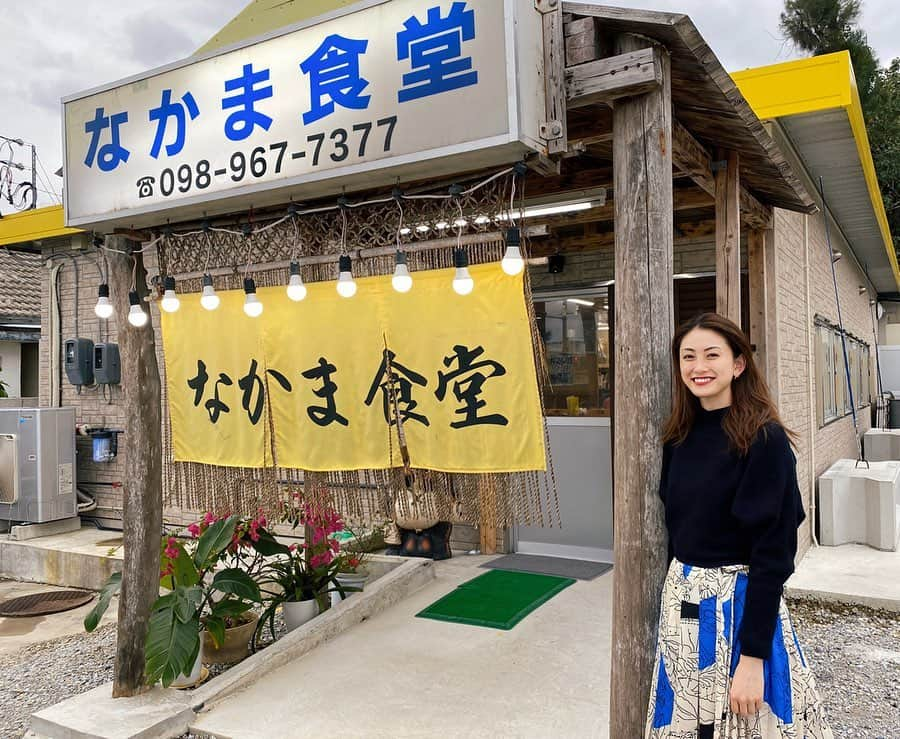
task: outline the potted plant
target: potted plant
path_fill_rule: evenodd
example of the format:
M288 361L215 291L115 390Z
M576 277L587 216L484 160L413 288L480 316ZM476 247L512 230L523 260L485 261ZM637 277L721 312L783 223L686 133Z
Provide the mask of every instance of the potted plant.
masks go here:
M187 546L174 537L163 537L161 548L160 587L168 592L159 596L152 606L145 646L145 680L149 686L161 681L165 688L187 675L197 674L201 651L201 631L204 627L216 647L223 646L228 622L245 614L261 600L259 586L241 566L221 566L230 554L235 554L247 540L263 557L278 542L256 522L257 542L250 537L251 525L236 515L217 519L208 513L202 524L198 524L196 537ZM86 631L93 631L107 608L111 597L121 587L121 573L115 573L104 587L96 605L84 620Z
M348 543L342 546L340 551L336 558L336 581L339 586L339 590L331 592L331 605L334 606L354 592L359 592L363 591L370 574L367 566L368 554L359 537L350 532L354 536Z
M275 638L274 619L277 609L281 606L287 630L295 629L328 607L328 593L336 590L340 592L343 588L337 581L337 553L340 544L328 536L343 529L343 523L335 510L319 509L308 503L303 504L294 502L285 509L282 520L305 528L308 540L301 545L295 544L289 545L277 544L276 556L265 561L259 584L266 605L258 625L257 637L267 622L273 639Z

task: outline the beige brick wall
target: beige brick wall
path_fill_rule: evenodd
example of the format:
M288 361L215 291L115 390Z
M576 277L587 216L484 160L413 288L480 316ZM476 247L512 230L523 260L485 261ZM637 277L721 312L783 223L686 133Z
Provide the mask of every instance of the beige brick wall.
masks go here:
M800 435L796 450L798 461L798 480L808 515L812 512L817 478L838 458L856 458L857 451L852 416L846 416L819 429L815 411L816 375L814 348L815 331L813 321L817 314L836 324L838 319L831 267L822 214L804 215L776 209L774 224L777 303L778 385L779 410L786 425ZM868 343L873 354L871 365L874 374L874 338L869 309L869 300L875 290L856 263L841 234L831 225L832 248L845 256L835 264L844 328ZM810 515L800 532L800 555L811 545L814 516ZM858 412L859 433L864 433L870 426L870 412L867 406ZM868 287L869 292L859 295L859 285ZM874 391L874 375L870 380Z

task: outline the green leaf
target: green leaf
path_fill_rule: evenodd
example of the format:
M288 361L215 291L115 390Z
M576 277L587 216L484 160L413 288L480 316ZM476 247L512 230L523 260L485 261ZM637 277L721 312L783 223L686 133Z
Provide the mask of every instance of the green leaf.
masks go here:
M210 559L215 560L227 547L231 543L238 516L232 516L226 519L215 522L209 526L197 540L197 547L193 559L196 569L200 570L204 569L210 565Z
M290 551L288 546L277 541L273 535L267 530L261 528L256 531L259 535L259 539L255 542L251 541L252 547L260 554L266 557L280 554L287 555Z
M224 599L213 604L210 609L210 614L215 617L228 618L239 616L252 608L252 604L247 602L231 599Z
M233 594L243 599L255 602L260 602L260 593L258 584L243 570L236 568L230 568L217 572L211 584L212 588L224 593Z
M205 621L205 628L209 633L216 647L220 649L225 639L225 624L224 619L214 616L208 616Z
M122 576L121 572L116 572L111 575L101 590L99 596L98 601L92 609L86 616L83 623L86 631L90 633L95 630L107 609L111 599L121 588L121 580Z
M200 587L195 586L190 588L177 587L174 593L175 598L174 607L175 614L179 621L184 623L199 615L199 609L203 599L203 592Z
M199 648L200 636L200 627L199 618L193 618L185 622L178 620L175 611L176 599L174 593L158 598L151 613L145 647L145 677L149 686L161 681L164 687L168 687L181 673L190 671Z

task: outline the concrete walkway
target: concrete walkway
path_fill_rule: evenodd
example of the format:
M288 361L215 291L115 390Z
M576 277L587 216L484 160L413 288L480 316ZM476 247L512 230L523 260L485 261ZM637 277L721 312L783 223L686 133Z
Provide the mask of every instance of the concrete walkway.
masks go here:
M556 736L607 737L608 719L612 572L590 581L578 581L529 615L510 632L415 618L416 613L466 580L485 572L478 566L492 557L459 555L437 564L437 579L408 598L247 688L203 710L191 726L197 732L239 739L333 735L344 737L538 737Z
M810 548L786 585L787 594L793 597L828 601L852 605L858 604L900 612L900 552L879 551L864 545L849 544L836 547L823 546Z

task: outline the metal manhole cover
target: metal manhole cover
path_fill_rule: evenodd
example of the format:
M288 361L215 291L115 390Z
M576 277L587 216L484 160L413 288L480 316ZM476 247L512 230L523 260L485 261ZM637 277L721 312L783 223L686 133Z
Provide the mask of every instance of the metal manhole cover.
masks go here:
M27 617L51 614L74 609L91 601L94 597L93 593L75 590L41 592L0 602L0 616L9 617Z

